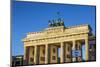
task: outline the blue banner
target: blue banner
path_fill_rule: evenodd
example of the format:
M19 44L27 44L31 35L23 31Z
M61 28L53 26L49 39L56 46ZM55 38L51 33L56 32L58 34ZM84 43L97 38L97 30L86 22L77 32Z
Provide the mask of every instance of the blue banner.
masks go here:
M72 53L72 57L77 57L81 56L81 50L73 50Z

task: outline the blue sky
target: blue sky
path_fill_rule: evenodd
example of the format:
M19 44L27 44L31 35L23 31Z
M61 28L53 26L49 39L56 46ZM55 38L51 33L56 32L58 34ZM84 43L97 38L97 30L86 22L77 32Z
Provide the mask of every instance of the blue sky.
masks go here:
M12 10L11 14L12 18L12 24L11 22L12 26L12 55L23 55L24 50L23 45L24 45L22 41L21 40L25 37L28 32L32 32L39 31L43 30L43 29L48 27L48 20L56 19L58 18L57 14L55 13L60 12L60 16L59 17L64 18L64 22L66 27L78 25L83 24L88 24L92 27L94 35L95 33L95 22L96 24L95 19L96 15L95 14L95 6L84 6L80 5L64 4L60 4L40 3L34 2L36 3L31 2L27 2L13 1L12 6Z

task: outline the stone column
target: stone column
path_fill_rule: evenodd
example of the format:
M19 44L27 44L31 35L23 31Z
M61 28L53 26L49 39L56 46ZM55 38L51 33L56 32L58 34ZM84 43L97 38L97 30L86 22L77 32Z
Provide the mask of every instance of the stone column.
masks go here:
M24 60L26 60L26 47L24 45Z
M65 43L65 53L64 51L65 55L64 56L66 57L64 58L65 60L63 61L67 62L71 62L72 58L71 57L72 52L71 54L71 44L67 43Z
M24 57L25 63L27 63L28 65L29 61L29 51L30 47L28 46L29 47L24 46Z
M45 64L48 64L49 59L48 61L49 58L48 55L49 49L48 51L49 48L47 43L45 46Z
M57 63L58 61L58 49L57 51L58 48L56 44L51 44L50 47L50 56L49 54L50 58L50 63Z
M82 46L80 42L78 40L77 45L77 51L78 49L81 53L81 56L77 58L77 61L80 61L78 62L82 61Z
M61 44L61 53L60 51L61 55L60 54L61 58L60 63L64 63L64 45L62 41Z
M34 64L34 53L33 55L34 47L32 46L30 46L30 47L29 51L30 49L29 54L29 64Z
M37 55L38 50L37 52L37 45L35 45L34 48L34 62L36 65L38 60L37 59L38 56Z
M84 60L88 61L89 59L89 44L88 35L85 40L85 57L86 59Z
M72 49L72 51L77 49L76 48L75 40L73 40ZM72 60L74 63L76 60L76 58L73 57Z

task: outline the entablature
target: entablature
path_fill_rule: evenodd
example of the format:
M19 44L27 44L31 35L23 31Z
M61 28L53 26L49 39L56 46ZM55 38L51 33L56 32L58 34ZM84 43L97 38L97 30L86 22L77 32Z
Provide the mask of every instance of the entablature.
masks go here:
M28 33L27 37L22 40L24 41L33 40L37 40L41 39L39 40L49 38L55 38L53 37L57 38L55 37L69 36L74 36L75 35L89 33L90 32L89 27L88 25L81 25L77 26L71 27L66 27L66 28L62 26L56 27L51 28L53 27L49 28L47 28L41 32L34 32Z

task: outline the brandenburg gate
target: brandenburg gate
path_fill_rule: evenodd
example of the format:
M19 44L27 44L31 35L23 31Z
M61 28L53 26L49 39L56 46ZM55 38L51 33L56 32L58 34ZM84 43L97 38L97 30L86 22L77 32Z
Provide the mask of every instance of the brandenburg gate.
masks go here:
M65 63L76 62L81 62L82 60L82 45L85 45L85 61L88 61L89 59L89 40L90 36L89 36L91 33L91 29L89 25L87 24L83 25L79 25L70 27L65 27L63 21L58 22L60 23L53 25L55 24L49 24L49 27L44 29L43 31L39 32L29 32L25 38L23 39L24 47L24 60L26 60L28 64L49 64L58 63L58 60L60 64L61 63ZM74 50L80 51L80 55L78 57L74 57L72 54ZM58 59L58 55L60 54L60 62ZM58 49L59 47L60 51L58 51Z

